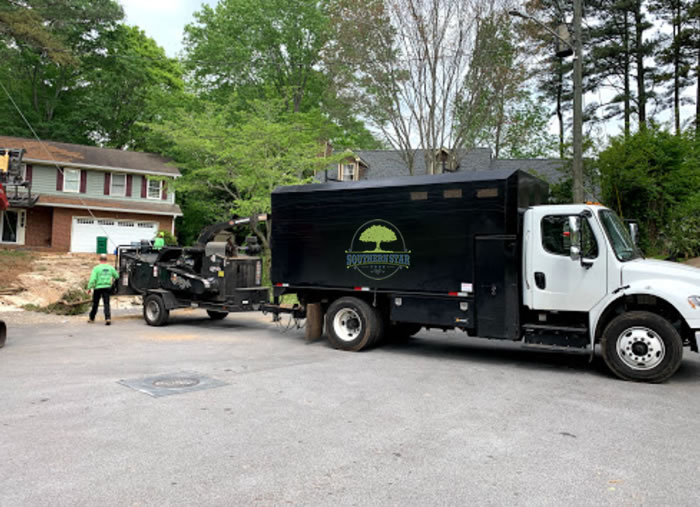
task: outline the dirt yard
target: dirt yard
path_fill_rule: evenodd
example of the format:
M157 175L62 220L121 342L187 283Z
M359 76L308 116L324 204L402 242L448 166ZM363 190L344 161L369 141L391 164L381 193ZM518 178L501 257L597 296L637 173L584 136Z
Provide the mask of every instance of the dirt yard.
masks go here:
M700 257L696 257L698 258L691 259L687 261L687 265L688 264L692 266L700 268Z
M19 309L26 305L30 304L42 307L59 301L62 295L69 290L84 287L88 280L92 269L99 261L97 254L72 254L68 253L56 254L0 251L0 260L3 264L0 273L0 288L16 287L23 290L15 294L0 296L0 311L10 311ZM115 298L112 307L117 308L133 305L133 298ZM114 256L110 256L109 263L114 263Z

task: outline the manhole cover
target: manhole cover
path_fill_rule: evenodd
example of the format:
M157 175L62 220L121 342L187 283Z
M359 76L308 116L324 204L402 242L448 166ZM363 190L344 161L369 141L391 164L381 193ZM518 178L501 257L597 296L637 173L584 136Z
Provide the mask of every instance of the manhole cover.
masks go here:
M183 388L196 386L200 383L199 379L193 378L166 378L164 379L159 379L152 382L153 386L161 388L166 388L170 389L175 388Z
M117 382L121 384L154 397L159 397L187 393L185 392L197 391L224 386L225 382L193 372L182 372L135 379L124 379Z

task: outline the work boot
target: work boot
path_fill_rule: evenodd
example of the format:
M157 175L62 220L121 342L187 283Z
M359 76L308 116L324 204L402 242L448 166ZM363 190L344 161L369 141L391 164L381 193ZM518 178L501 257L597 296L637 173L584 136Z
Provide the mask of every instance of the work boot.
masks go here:
M111 321L112 320L108 319L105 321L105 325L109 326L111 325Z
M93 324L94 323L94 319L88 319L87 323L89 324Z

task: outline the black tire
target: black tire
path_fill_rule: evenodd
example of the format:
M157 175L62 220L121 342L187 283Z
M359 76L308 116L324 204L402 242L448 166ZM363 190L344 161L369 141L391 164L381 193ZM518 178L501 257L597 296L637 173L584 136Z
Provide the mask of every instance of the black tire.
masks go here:
M228 312L209 310L207 310L207 313L212 320L222 320L226 318L228 314Z
M156 294L150 294L144 298L143 307L143 315L147 324L153 326L162 326L166 324L169 318L169 312L166 308L162 297Z
M656 383L665 381L677 371L682 361L683 349L682 339L674 327L663 317L649 312L633 311L618 316L607 325L601 340L601 346L604 359L607 365L614 374L625 380Z
M6 333L7 335L6 326L4 322L5 321L0 321L0 348L4 347L4 346L6 342Z
M335 301L330 305L326 314L326 330L329 342L337 349L352 351L359 351L371 346L380 340L383 334L383 322L377 310L364 301L353 297L344 297Z

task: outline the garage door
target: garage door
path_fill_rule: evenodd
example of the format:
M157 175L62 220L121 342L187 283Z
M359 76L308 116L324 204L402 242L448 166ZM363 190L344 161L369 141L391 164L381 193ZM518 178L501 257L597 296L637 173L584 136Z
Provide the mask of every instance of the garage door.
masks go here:
M106 219L95 219L87 217L74 217L72 222L71 241L71 252L96 252L97 236L104 236L108 237L108 252L113 253L117 245L127 245L133 242L138 242L143 239L152 240L158 232L158 222L126 220Z

